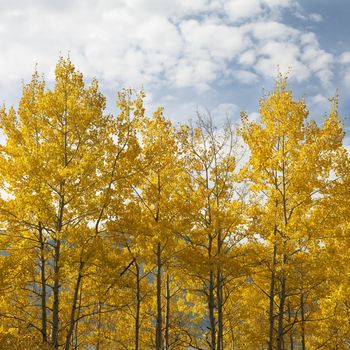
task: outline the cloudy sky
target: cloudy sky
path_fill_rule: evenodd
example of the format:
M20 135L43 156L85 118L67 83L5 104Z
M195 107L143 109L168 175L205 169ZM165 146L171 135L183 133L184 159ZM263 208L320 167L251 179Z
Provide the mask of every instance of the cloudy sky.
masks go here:
M345 119L350 111L350 0L100 0L12 0L0 0L0 99L8 104L18 104L22 81L28 81L36 63L40 72L44 73L48 81L52 80L54 67L60 53L64 56L69 52L72 60L84 74L86 78L97 77L109 101L108 110L113 111L117 89L124 87L144 88L147 94L147 104L150 109L162 104L168 116L176 121L184 121L194 116L197 108L207 108L219 120L227 114L234 119L239 118L239 110L245 110L254 117L258 109L258 100L264 88L270 91L278 64L282 73L292 67L291 83L298 97L304 96L309 104L311 113L314 118L320 119L328 109L328 99L339 88L341 113Z

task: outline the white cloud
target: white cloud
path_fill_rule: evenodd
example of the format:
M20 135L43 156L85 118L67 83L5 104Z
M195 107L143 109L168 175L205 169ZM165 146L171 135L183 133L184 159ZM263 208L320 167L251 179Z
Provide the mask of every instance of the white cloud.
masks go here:
M340 55L339 60L340 63L345 64L345 65L350 64L350 51L345 51L347 52L344 52Z
M278 10L292 5L295 2L292 0L230 0L225 2L224 8L230 20L234 22L246 19L256 18L258 16L265 15L269 13L278 14Z
M343 81L346 86L346 87L350 87L350 70L349 68L344 72L343 77Z
M167 72L167 76L172 84L176 87L189 87L193 86L201 91L206 90L210 88L210 84L218 77L218 73L220 70L220 65L208 59L200 59L194 62L188 59L180 59L177 64L173 67Z
M205 108L202 106L192 102L184 103L179 101L175 101L178 102L175 104L173 103L169 105L165 108L165 112L166 116L181 123L187 123L190 121L196 121L197 111L201 111L205 114Z
M271 41L262 47L260 51L262 55L261 56L256 65L256 70L262 74L272 77L276 75L276 68L279 67L279 69L283 74L291 70L291 76L295 78L298 81L302 81L310 77L310 71L306 65L299 59L300 55L300 50L298 46L292 43L284 42Z
M310 32L300 33L299 31L299 39L301 44L304 45L314 45L312 44L317 43L317 39L315 33Z
M296 9L296 14L295 12L296 17L304 21L309 21L317 23L319 23L323 21L323 17L322 15L318 13L314 13L308 14L303 11L301 6L297 4Z
M247 24L242 26L243 31L251 35L257 40L261 42L273 40L286 41L295 41L300 33L300 31L284 24L279 22L269 20L267 21L259 21L252 23Z
M251 48L243 53L239 58L238 62L244 65L248 65L255 60L257 61L253 68L257 72L261 75L269 77L275 77L278 66L281 72L291 71L291 77L299 82L304 81L314 75L319 78L322 84L327 86L333 78L332 67L334 59L332 55L321 48L315 34L291 27L279 22L273 21L260 21L246 24L241 27L245 35L252 38L253 44Z
M333 63L333 56L329 53L319 48L319 46L317 42L304 47L303 51L303 55L302 60L307 64L311 71L317 75L322 83L327 86L330 83L333 76L332 72L331 67Z
M234 72L233 71L232 76L233 78L244 84L250 84L254 83L258 81L258 76L254 73L250 71L246 70L238 70Z
M344 138L343 143L344 146L348 153L349 155L350 153L350 137L348 136Z
M267 5L272 8L277 7L287 7L293 4L295 2L292 0L262 0L262 3Z
M225 9L230 19L234 21L246 18L253 17L261 13L262 9L262 5L260 0L253 0L249 1L245 0L229 0L225 5Z
M225 121L230 120L238 120L239 118L239 108L237 105L230 103L222 103L218 105L211 111L211 115L213 116L214 120L220 123L225 123Z
M248 117L249 121L256 121L260 119L260 114L257 112L253 112L249 114Z
M342 79L344 84L348 89L350 86L350 51L345 51L339 56L338 61L338 62L342 64L343 66L341 70L342 74Z
M207 56L211 57L214 59L225 59L234 57L239 52L248 44L244 42L244 37L240 30L236 27L221 24L217 24L205 21L200 23L198 20L190 20L188 21L183 21L180 25L182 35L186 43L185 52L191 55L200 57Z
M246 65L250 66L253 65L256 60L256 54L254 50L251 49L244 52L240 55L238 59L238 63L243 64L241 65Z
M242 83L249 84L256 82L260 76L275 76L277 64L284 70L291 66L294 78L301 82L316 74L322 82L329 82L332 77L332 55L320 48L316 35L309 31L294 28L281 22L280 10L297 6L296 0L175 0L171 1L157 0L79 0L73 1L63 0L59 2L39 0L33 1L20 0L11 2L0 0L0 39L2 43L2 53L0 57L0 85L8 91L22 79L28 80L36 62L49 79L53 78L53 67L60 52L64 55L69 51L73 60L88 78L94 76L103 81L103 85L114 89L124 86L140 87L142 83L149 90L153 88L176 88L193 87L200 91L209 90L221 77L229 77ZM310 15L317 21L315 14Z
M317 94L317 95L311 97L310 99L310 103L313 105L319 105L319 104L323 105L329 102L329 101L326 97L321 94Z
M309 15L310 20L311 20L318 23L318 22L322 22L323 20L323 18L321 14L315 13L313 13Z

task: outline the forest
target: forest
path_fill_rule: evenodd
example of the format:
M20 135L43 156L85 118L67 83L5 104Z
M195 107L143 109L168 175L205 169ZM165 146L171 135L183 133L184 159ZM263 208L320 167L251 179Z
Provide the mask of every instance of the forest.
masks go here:
M209 350L345 350L350 348L350 191L350 157L344 145L344 124L338 113L338 95L330 99L329 110L324 116L311 118L304 99L295 99L286 76L278 74L273 90L259 100L259 119L253 120L245 113L218 126L210 113L198 113L197 118L186 124L175 123L166 117L161 106L147 116L144 91L122 90L117 93L115 114L106 113L106 100L96 79L86 83L82 74L68 58L61 57L56 66L54 84L50 85L35 71L30 82L24 85L18 108L2 106L0 112L0 349L63 350L148 350L198 349Z

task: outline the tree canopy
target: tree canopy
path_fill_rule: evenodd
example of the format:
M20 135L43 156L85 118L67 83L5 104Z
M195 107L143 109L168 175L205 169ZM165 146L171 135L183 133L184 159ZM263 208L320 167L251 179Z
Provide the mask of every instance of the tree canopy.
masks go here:
M160 350L183 349L237 350L350 349L350 257L349 253L350 201L350 158L343 143L344 127L338 113L337 96L330 101L330 110L320 124L311 118L304 100L295 99L285 76L277 75L274 90L260 99L260 118L252 122L244 112L239 122L216 125L210 114L200 114L193 123L178 125L166 118L161 107L148 116L144 106L145 92L126 89L118 92L115 115L106 113L106 99L100 91L97 79L87 83L69 59L60 58L55 69L55 84L51 89L35 70L30 82L24 86L18 109L3 106L0 111L0 131L4 139L0 146L0 349L95 350L111 349Z

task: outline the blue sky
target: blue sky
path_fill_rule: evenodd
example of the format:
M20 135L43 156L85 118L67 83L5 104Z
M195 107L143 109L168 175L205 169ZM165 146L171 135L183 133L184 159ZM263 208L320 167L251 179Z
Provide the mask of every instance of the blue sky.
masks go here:
M328 108L328 99L338 88L340 93L340 109L342 117L346 118L350 110L350 0L129 0L93 0L30 1L26 0L6 1L0 0L0 36L1 44L0 67L0 99L8 104L17 104L21 91L21 81L28 81L36 63L40 72L44 73L48 81L53 79L54 66L60 53L65 56L69 51L72 60L84 74L86 78L97 77L109 101L108 110L114 111L116 91L123 87L145 88L149 112L158 105L164 106L166 115L175 121L185 121L194 116L197 109L207 108L218 121L228 114L234 119L238 119L240 110L246 110L254 119L258 110L258 100L264 88L270 91L278 64L283 73L292 67L291 84L297 97L306 96L312 117L320 120Z

